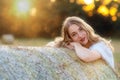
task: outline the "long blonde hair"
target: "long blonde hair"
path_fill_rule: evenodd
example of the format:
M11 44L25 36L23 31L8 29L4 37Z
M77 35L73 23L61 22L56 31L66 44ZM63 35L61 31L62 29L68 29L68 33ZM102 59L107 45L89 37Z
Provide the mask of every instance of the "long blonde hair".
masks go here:
M88 36L88 40L93 43L95 43L99 41L104 41L109 47L113 49L112 45L111 47L110 41L106 40L107 39L103 38L99 35L95 33L94 29L87 23L82 19L78 17L74 16L70 17L67 17L63 23L62 30L61 31L61 35L63 39L60 44L62 45L60 46L64 46L64 44L69 42L72 41L69 35L68 30L69 27L74 24L78 25L80 27L84 30L85 30Z

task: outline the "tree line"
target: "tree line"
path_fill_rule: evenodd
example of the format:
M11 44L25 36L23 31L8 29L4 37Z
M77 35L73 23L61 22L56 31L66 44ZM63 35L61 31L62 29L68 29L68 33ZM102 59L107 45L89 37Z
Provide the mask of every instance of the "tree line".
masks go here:
M97 33L103 36L108 36L106 37L113 36L119 36L120 34L120 29L119 25L120 21L120 17L118 16L116 21L113 21L110 15L106 16L103 15L99 13L97 13L98 8L102 5L102 0L98 2L94 2L95 8L89 11L86 11L82 8L86 6L86 4L79 4L76 2L80 0L55 0L53 3L52 0L33 0L35 1L30 0L28 1L32 1L32 8L33 6L36 10L36 14L33 16L31 16L29 12L25 14L19 15L16 14L12 6L14 1L17 1L15 0L0 0L0 11L1 9L0 16L0 35L7 34L12 34L16 36L17 37L53 37L60 36L62 24L65 18L69 16L78 16L82 18L94 28ZM105 6L109 9L112 6L117 5L117 12L120 16L120 5L119 7L120 2L115 2L111 1L110 3ZM90 15L91 14L93 15Z

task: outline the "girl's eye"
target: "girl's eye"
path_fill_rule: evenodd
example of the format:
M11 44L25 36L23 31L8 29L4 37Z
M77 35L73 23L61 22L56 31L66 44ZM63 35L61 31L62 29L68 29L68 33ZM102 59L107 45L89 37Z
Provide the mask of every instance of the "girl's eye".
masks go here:
M81 29L83 28L79 28L79 31L83 30Z
M73 33L72 36L73 37L77 34L75 33Z

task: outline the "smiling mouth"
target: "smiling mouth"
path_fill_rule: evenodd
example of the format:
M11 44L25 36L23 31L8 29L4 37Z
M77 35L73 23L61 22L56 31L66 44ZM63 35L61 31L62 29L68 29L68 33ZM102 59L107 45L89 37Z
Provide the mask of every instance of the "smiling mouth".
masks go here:
M83 38L79 41L84 42L85 40L85 38Z

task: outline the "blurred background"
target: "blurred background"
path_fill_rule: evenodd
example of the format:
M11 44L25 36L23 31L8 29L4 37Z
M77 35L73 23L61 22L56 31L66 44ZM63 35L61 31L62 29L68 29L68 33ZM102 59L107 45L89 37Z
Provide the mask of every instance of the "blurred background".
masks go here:
M120 44L119 40L120 32L120 0L0 0L0 32L1 40L0 44L4 44L5 43L14 45L18 45L37 46L41 46L54 39L55 37L60 36L62 24L65 18L69 16L78 16L82 18L94 28L96 32L97 33L102 36L112 40L112 43L115 48L115 52L114 53L116 64L119 70L120 70L120 49L119 51Z
M0 0L0 35L7 34L12 34L16 37L37 38L35 37L48 37L52 38L60 35L61 26L64 19L68 16L78 16L82 18L92 26L96 31L98 33L103 36L111 37L116 36L114 37L119 37L120 35L120 5L120 0Z

